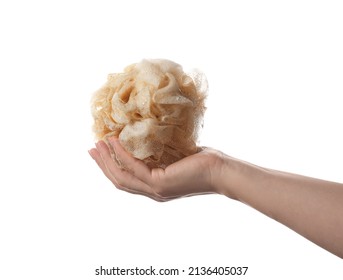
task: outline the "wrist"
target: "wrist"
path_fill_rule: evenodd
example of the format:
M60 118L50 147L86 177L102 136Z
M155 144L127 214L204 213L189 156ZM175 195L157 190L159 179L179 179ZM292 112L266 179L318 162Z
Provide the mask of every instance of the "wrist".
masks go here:
M219 166L221 167L217 168L218 174L216 177L214 190L215 189L217 193L222 194L233 199L246 203L250 196L254 193L258 191L265 183L268 177L269 172L265 169L261 167L254 165L244 161L233 158L224 154L222 154Z

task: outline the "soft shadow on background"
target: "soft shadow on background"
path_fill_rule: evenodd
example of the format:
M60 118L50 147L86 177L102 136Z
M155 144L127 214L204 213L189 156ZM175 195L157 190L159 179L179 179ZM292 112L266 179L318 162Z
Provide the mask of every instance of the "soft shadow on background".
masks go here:
M89 105L91 96L106 80L107 74L120 71L127 65L145 58L167 58L182 64L185 69L199 68L207 75L210 88L200 145L215 147L233 156L263 166L339 182L343 182L342 82L343 68L343 4L338 1L199 1L10 1L0 3L0 93L0 123L1 127L0 164L0 210L1 228L0 233L1 279L95 279L94 270L100 266L175 268L187 270L189 266L249 266L245 279L277 279L308 278L343 279L342 260L320 248L282 225L247 206L217 195L195 197L161 203L115 190L86 152L95 144L91 129L92 122Z

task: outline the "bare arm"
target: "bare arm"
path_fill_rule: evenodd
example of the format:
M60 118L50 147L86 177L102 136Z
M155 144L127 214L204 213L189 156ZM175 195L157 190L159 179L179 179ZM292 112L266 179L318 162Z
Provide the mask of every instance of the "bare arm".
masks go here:
M124 165L126 169L120 169L112 159L108 148L104 142L98 142L95 149L90 150L90 154L105 174L117 188L133 193L147 196L158 201L165 201L179 197L209 193L219 193L247 204L261 212L287 226L320 246L342 258L343 258L343 184L335 183L264 168L233 158L211 149L205 149L198 153L169 166L165 169L150 169L142 162L132 157L122 148L117 139L112 139L110 142L120 162Z
M287 226L318 245L342 258L343 258L343 184L336 183L289 173L261 168L245 162L224 156L224 166L218 179L218 185L220 185L220 193L236 199L249 205L261 212ZM234 174L235 181L229 174Z

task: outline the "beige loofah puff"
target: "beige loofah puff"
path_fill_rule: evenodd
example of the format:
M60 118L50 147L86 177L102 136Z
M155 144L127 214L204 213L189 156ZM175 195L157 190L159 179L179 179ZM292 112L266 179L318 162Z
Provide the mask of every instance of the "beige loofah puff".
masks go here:
M207 92L207 80L201 73L185 74L180 65L168 60L155 59L153 60L143 60L139 63L128 66L123 73L109 74L107 82L101 89L96 92L92 100L92 112L94 119L93 129L98 140L105 140L112 135L118 137L123 147L136 158L143 160L150 167L165 167L185 157L197 152L196 144L199 130L202 122L205 109L204 102Z

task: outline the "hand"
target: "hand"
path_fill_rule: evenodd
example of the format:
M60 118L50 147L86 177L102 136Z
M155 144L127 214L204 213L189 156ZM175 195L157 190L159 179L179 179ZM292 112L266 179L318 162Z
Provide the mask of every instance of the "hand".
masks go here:
M107 177L117 188L131 193L144 195L158 201L166 201L185 196L210 193L217 193L214 181L217 175L215 173L221 168L217 168L221 161L221 153L215 150L208 148L204 148L199 152L168 166L166 169L158 168L151 169L140 160L133 158L120 144L117 138L111 137L109 143L115 153L117 160L121 163L122 167L118 166L111 156L110 149L104 141L100 141L96 144L96 148L91 149L89 153Z
M158 201L166 201L180 197L210 193L219 193L245 203L294 230L306 238L342 258L343 258L343 241L342 237L343 229L343 184L327 181L260 167L241 160L232 158L212 149L206 148L197 153L168 166L165 170L161 168L151 169L141 161L134 158L124 150L117 138L110 138L109 145L114 150L117 159L123 167L121 169L112 158L109 147L103 141L99 141L94 149L89 150L90 154L105 174L113 183L118 188L132 193L144 195Z

